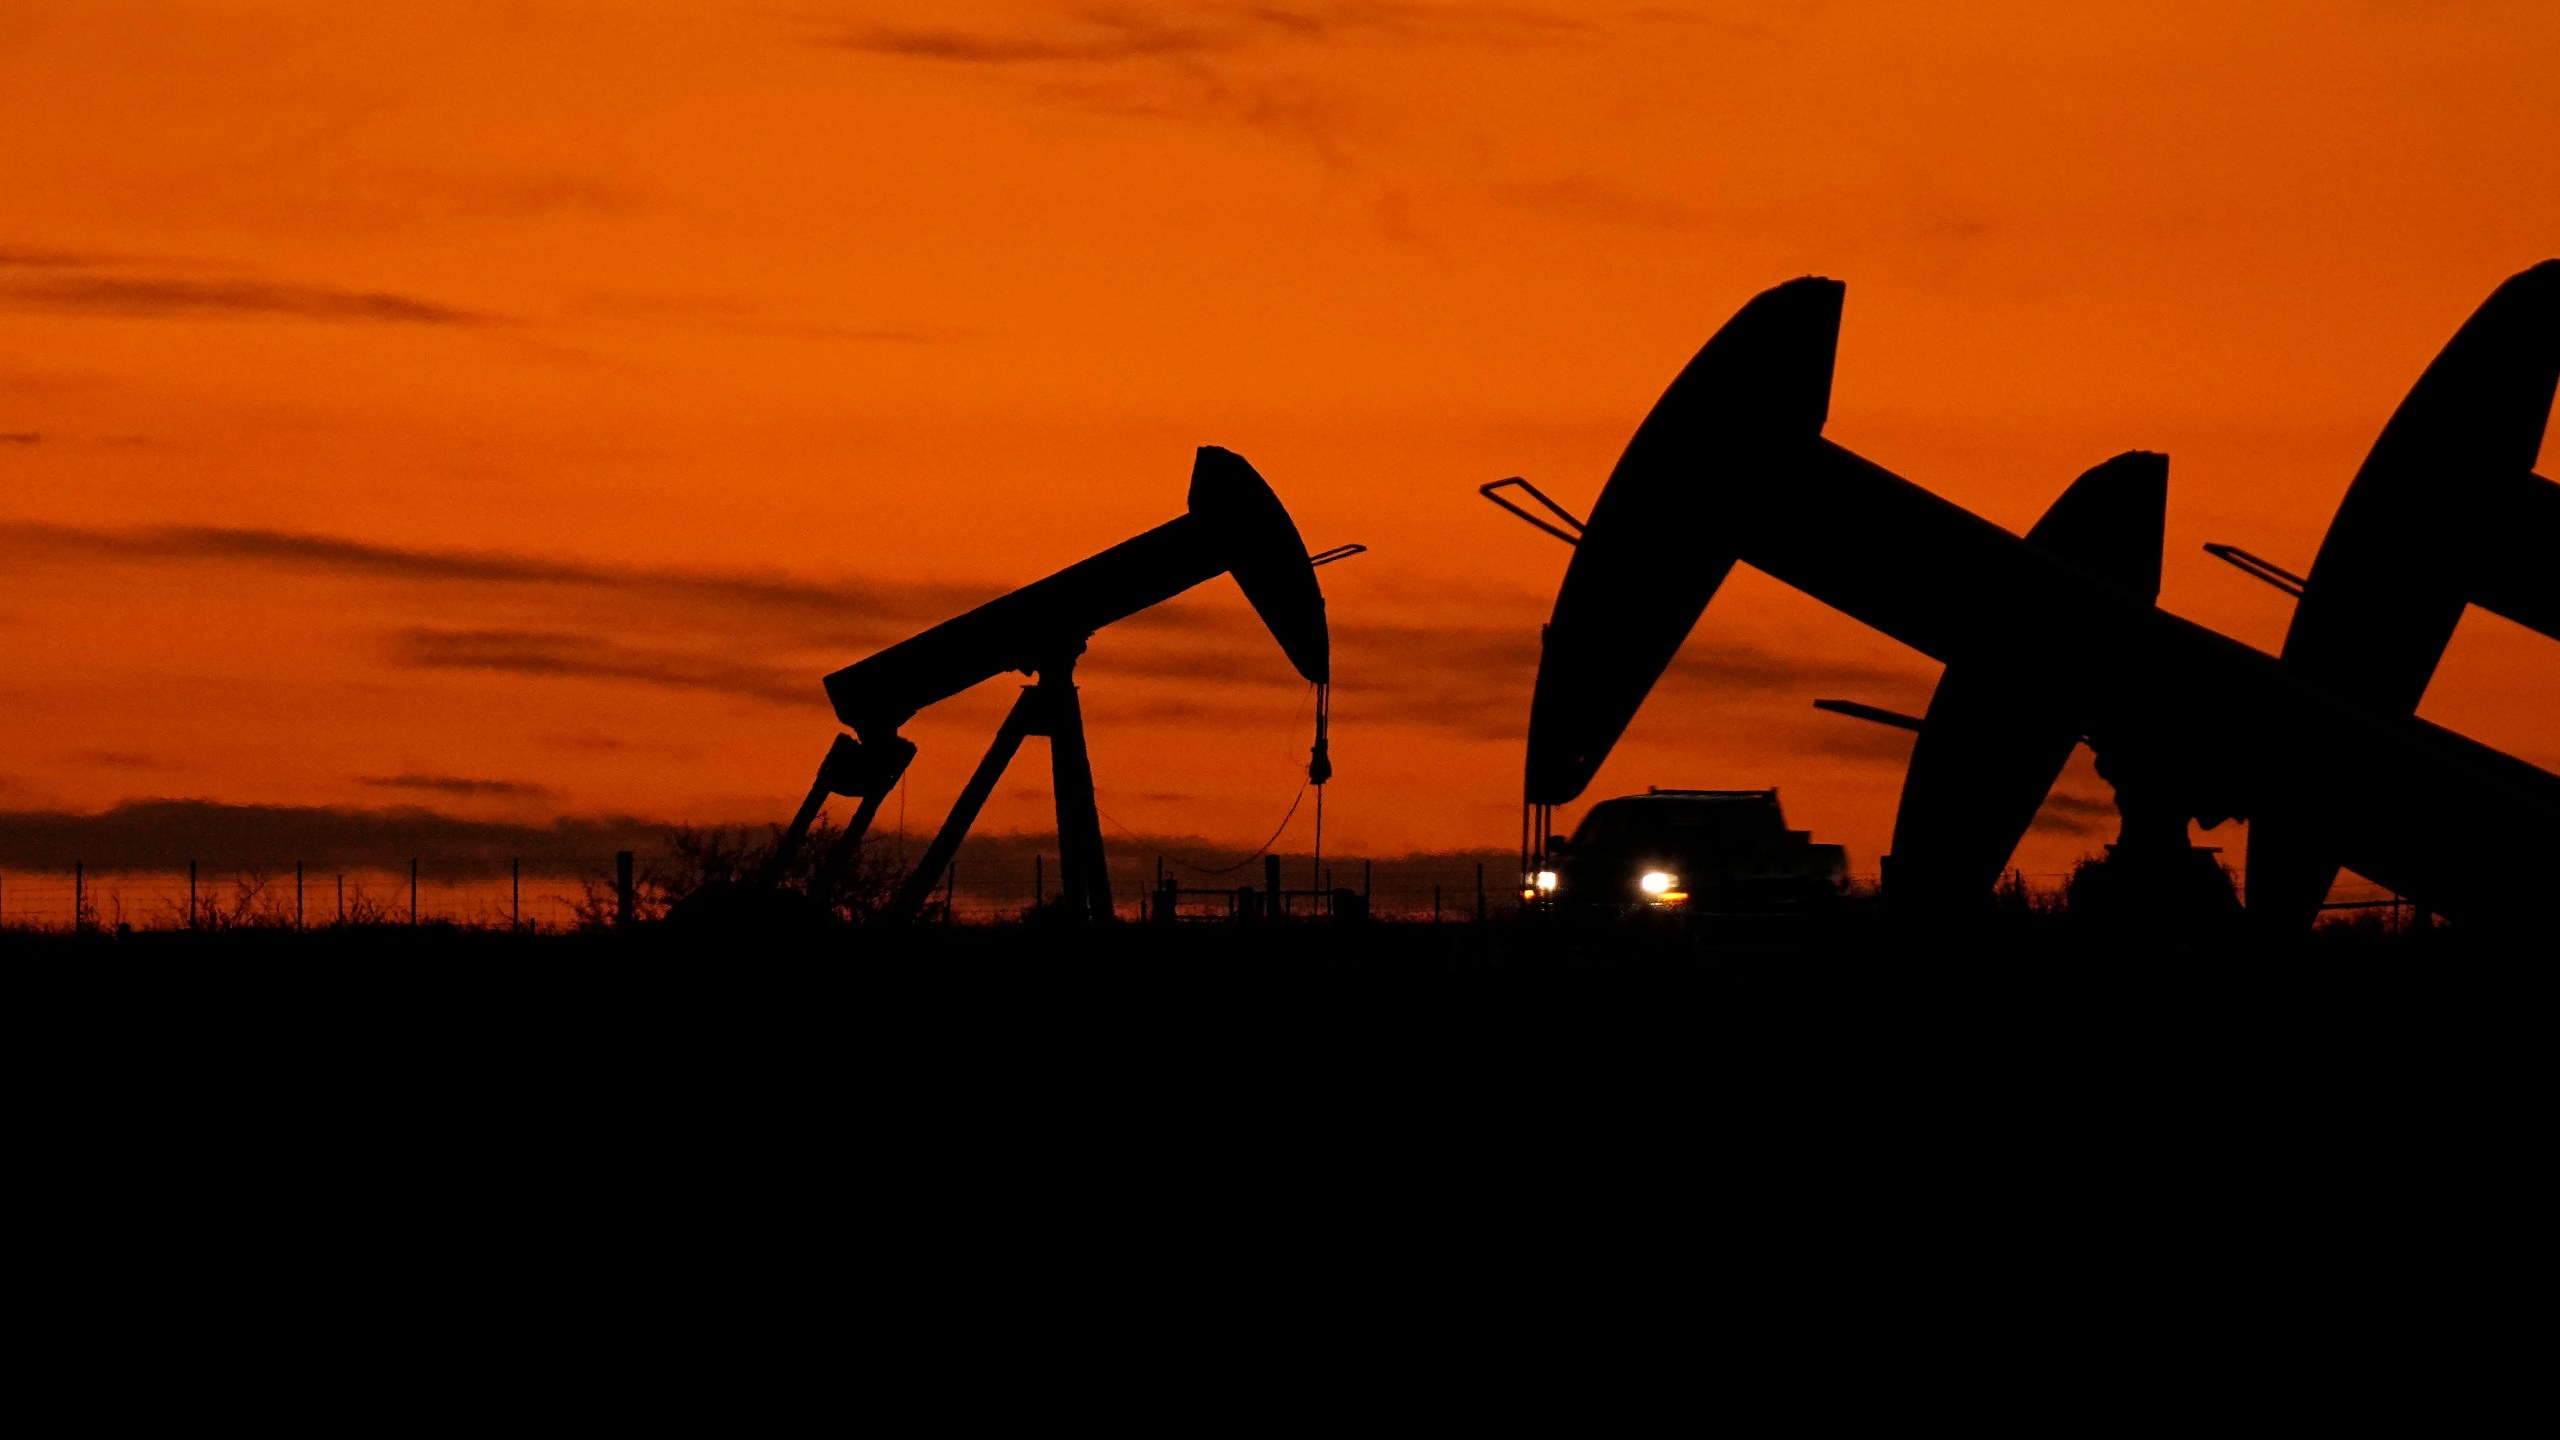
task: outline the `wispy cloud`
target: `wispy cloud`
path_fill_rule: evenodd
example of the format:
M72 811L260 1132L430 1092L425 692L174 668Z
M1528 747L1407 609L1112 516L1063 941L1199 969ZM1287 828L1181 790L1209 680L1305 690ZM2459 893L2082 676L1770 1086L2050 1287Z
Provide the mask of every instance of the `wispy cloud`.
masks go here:
M1335 709L1369 723L1429 726L1476 740L1515 740L1522 734L1540 655L1538 624L1544 603L1535 601L1516 623L1455 621L1445 625L1334 623ZM1150 695L1142 718L1197 721L1227 717L1250 696L1305 688L1248 610L1186 604L1169 622L1098 640L1081 668L1090 676L1192 681L1215 674L1215 687L1195 683L1178 696ZM1791 655L1754 644L1702 634L1692 638L1655 687L1652 703L1675 705L1740 696L1772 700L1802 699L1806 707L1802 749L1841 757L1899 761L1909 751L1906 737L1893 750L1813 724L1812 698L1841 690L1907 701L1925 696L1934 676L1925 661L1902 667L1825 654Z
M1188 54L1233 47L1244 37L1237 31L1171 23L1135 11L1073 13L1037 30L998 31L869 26L829 36L822 43L856 51L944 62L999 65L1059 61L1111 61L1142 57Z
M542 630L447 630L412 628L393 633L392 652L395 663L416 668L490 671L534 676L630 682L660 687L730 694L769 702L805 706L826 704L818 676L808 670L659 647L635 645L593 634Z
M0 245L0 270L15 268L44 269L86 267L117 262L118 257L96 252L79 252L40 247Z
M419 669L467 670L715 693L801 709L825 704L817 670L778 637L743 633L713 647L640 642L598 629L410 627L388 637L393 663ZM1524 724L1539 651L1533 627L1454 626L1336 625L1336 712L1364 723L1427 727L1475 741L1516 741ZM1113 725L1224 725L1265 717L1307 689L1249 613L1232 617L1196 607L1187 626L1131 627L1100 635L1079 666L1091 717ZM1877 740L1857 732L1869 727L1821 725L1809 707L1816 695L1844 688L1906 701L1927 690L1925 667L1902 669L1824 655L1792 656L1743 642L1694 640L1656 686L1654 704L1674 706L1744 698L1777 706L1802 699L1805 723L1785 727L1793 748L1838 758L1900 764L1909 744L1898 732Z
M390 776L360 777L356 783L367 788L407 791L464 797L542 798L556 793L549 787L533 783L423 774L403 774Z
M214 315L287 317L334 322L469 326L491 323L496 317L404 294L263 281L49 273L0 279L0 306L23 311L130 318L155 318Z
M1491 188L1491 197L1501 204L1568 221L1609 226L1670 230L1691 228L1702 222L1702 213L1690 206L1648 195L1593 175L1560 175L1498 184Z
M155 757L141 752L105 749L87 749L70 752L65 758L77 764L107 768L131 770L147 770L161 768L161 764Z
M2106 833L2114 829L2119 818L2112 798L2078 795L2056 789L2046 798L2030 828L2040 832L2078 836Z
M388 289L349 287L231 273L236 268L215 261L163 255L140 255L36 245L0 245L0 309L99 318L284 318L336 323L468 327L501 324L504 318L458 305Z
M573 299L560 313L566 318L631 323L769 337L891 346L944 344L979 338L974 332L923 325L847 325L773 317L764 307L721 297L605 292L592 292Z
M1323 4L1196 4L1150 7L1133 5L1061 7L1044 21L1008 28L874 25L826 33L820 43L857 51L954 64L1006 66L1191 58L1264 46L1324 46L1369 37L1408 43L1508 41L1580 32L1595 28L1588 19L1565 12L1510 5L1398 3L1394 0L1340 0Z
M1596 28L1582 15L1521 5L1403 3L1399 0L1339 0L1324 4L1241 3L1170 6L1061 6L1027 22L999 26L875 25L814 32L817 44L901 62L936 64L1001 77L1040 103L1097 114L1233 125L1304 147L1335 169L1350 169L1351 101L1313 60L1349 42L1413 47L1547 42Z
M941 584L895 586L804 581L772 573L700 571L608 565L487 550L406 547L317 533L241 527L173 526L110 530L26 522L0 522L0 555L15 559L155 564L188 563L227 565L440 585L565 587L624 595L648 603L640 613L706 607L779 616L825 625L828 633L860 632L879 623L939 617L989 598L996 588Z
M111 530L0 522L0 561L232 566L427 587L416 623L389 628L381 637L390 663L407 669L486 672L552 681L634 685L725 695L802 710L823 706L822 673L999 594L1004 585L827 583L771 574L625 567L496 551L407 547L308 532L222 527ZM1336 712L1368 724L1429 727L1468 741L1518 740L1538 664L1543 595L1469 589L1447 624L1335 622ZM1264 715L1306 689L1242 599L1222 585L1144 613L1099 635L1080 666L1094 713L1124 724L1219 724ZM1831 692L1913 707L1924 701L1933 669L1823 653L1794 654L1701 632L1656 686L1655 706L1750 698L1772 716ZM1908 742L1805 711L1781 729L1793 748L1838 758L1898 764Z

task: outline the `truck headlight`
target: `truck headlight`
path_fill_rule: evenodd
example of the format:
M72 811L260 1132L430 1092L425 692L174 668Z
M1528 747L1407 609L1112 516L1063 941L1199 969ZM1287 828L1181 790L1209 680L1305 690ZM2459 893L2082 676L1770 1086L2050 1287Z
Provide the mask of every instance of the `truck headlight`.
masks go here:
M1542 894L1552 894L1558 887L1558 874L1552 870L1540 870L1533 876L1533 884L1536 891Z
M1677 885L1677 877L1667 872L1651 871L1643 874L1639 881L1639 888L1648 896L1663 897Z

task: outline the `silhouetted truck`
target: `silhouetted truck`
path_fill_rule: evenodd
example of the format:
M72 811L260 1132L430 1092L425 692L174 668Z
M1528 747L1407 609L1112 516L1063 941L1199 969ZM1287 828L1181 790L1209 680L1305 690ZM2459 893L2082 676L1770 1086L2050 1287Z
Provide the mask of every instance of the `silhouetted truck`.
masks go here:
M1525 889L1538 903L1562 907L1705 913L1752 913L1809 909L1842 895L1847 883L1845 850L1839 845L1812 843L1811 832L1787 828L1776 790L1687 790L1652 788L1645 795L1613 798L1591 806L1570 838L1553 839L1545 865L1528 877Z

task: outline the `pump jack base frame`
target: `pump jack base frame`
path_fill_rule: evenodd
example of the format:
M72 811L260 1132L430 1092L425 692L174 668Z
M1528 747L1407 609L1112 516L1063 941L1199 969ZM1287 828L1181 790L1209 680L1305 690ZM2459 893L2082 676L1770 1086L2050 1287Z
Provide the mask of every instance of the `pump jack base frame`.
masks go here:
M1049 739L1063 885L1058 916L1076 920L1113 918L1114 911L1073 662L1072 658L1039 668L1036 683L1024 688L916 869L907 877L886 918L902 923L914 920L932 896L970 828L1027 737ZM822 763L807 797L777 848L768 882L778 882L830 794L860 797L861 803L818 867L821 886L857 850L887 795L893 790L916 752L912 743L893 735L867 743L840 735Z
M1042 736L1049 740L1063 885L1060 903L1065 919L1110 919L1114 912L1077 687L1072 683L1073 661L1041 668L1036 683L1024 688L924 856L900 892L889 916L901 922L913 920L926 904L988 798L1027 737Z

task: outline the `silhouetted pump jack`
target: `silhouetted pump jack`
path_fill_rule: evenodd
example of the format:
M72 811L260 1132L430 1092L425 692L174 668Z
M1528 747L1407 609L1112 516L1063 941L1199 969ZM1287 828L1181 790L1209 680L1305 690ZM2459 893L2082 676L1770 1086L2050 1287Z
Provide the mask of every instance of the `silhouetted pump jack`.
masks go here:
M1244 459L1220 447L1197 451L1186 514L829 675L823 682L837 715L855 733L837 738L778 852L777 867L788 864L829 793L862 799L827 864L830 870L856 847L916 752L898 731L918 711L1008 670L1033 675L896 902L895 916L908 919L920 910L1025 737L1049 739L1066 914L1076 917L1108 918L1112 904L1074 668L1092 633L1223 574L1231 574L1301 676L1322 689L1329 685L1329 631L1315 567L1361 549L1350 545L1311 557L1279 498ZM1319 784L1330 772L1321 702L1310 778Z
M2135 787L2145 837L2155 817L2215 825L2234 816L2317 841L2273 865L2253 834L2250 913L2277 926L2306 923L2336 862L2459 922L2522 930L2542 922L2560 886L2560 776L2415 717L2408 709L2464 602L2539 621L2555 609L2547 570L2511 553L2467 571L2414 567L2379 543L2345 543L2345 509L2310 577L2282 661L2157 608L2154 600L2162 459L2136 452L2100 467L2048 517L2061 533L2017 537L1824 438L1844 288L1809 276L1755 297L1691 359L1640 426L1582 526L1546 632L1530 716L1524 800L1532 809L1572 801L1584 790L1733 566L1742 561L1946 664L1924 740L1956 680L1974 691L1958 749L1942 776L1979 779L1986 761L2018 804L1941 810L1960 840L1951 874L1961 880L2027 815L2074 735L2086 736L2105 771ZM2410 402L2481 395L2473 369L2498 382L2479 427L2413 424L2406 405L2376 454L2411 436L2417 457L2454 455L2484 495L2449 534L2476 537L2481 514L2502 515L2526 537L2553 534L2560 494L2528 472L2560 368L2560 266L2543 265L2510 282L2472 324L2490 343L2451 346ZM2369 611L2354 632L2398 664L2375 668L2403 692L2357 694L2298 651L2324 592ZM2259 865L2310 875L2273 904L2262 891ZM2332 557L2358 560L2401 581L2392 591L2366 574L2332 575ZM2372 485L2373 461L2349 499L2404 500L2400 487ZM2012 724L2045 737L2033 751L1997 742ZM2086 501L2117 520L2085 526L2070 513ZM2099 542L2123 543L2124 571L2105 563ZM2450 448L2453 434L2479 437L2478 454ZM2149 550L2130 584L2131 556Z

